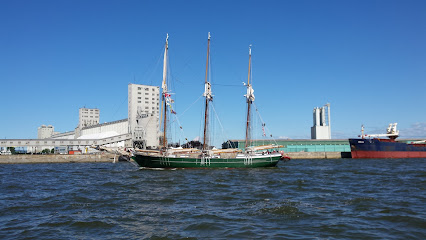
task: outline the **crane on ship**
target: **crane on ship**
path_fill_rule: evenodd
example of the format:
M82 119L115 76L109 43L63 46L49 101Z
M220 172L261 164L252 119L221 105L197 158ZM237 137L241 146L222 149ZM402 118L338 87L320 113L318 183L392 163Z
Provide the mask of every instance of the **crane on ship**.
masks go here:
M399 136L399 130L397 130L397 123L390 123L387 129L387 133L385 134L364 134L364 125L361 126L361 134L359 137L363 138L363 139L367 137L372 138L387 137L394 140Z

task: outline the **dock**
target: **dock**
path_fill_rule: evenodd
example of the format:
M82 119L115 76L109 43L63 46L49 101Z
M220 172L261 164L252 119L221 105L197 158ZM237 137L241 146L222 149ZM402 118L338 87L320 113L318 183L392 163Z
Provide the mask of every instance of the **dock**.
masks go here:
M102 153L100 154L80 154L76 155L60 154L24 154L4 155L0 155L0 164L22 164L43 163L86 163L91 162L95 163L104 162L113 162L115 157L117 162L119 156L109 153Z

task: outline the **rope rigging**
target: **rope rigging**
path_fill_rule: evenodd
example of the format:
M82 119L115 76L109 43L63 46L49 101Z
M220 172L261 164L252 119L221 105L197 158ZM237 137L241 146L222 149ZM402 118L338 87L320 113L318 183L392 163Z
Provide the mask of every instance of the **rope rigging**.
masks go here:
M222 134L224 138L222 139L227 139L225 140L229 141L229 137L227 136L225 132L222 124L216 111L214 107L215 106L212 106L213 112L214 112L218 122L221 128ZM235 147L233 146L232 146L233 148Z
M278 144L274 138L273 137L269 130L266 126L266 124L263 120L263 118L262 118L260 113L255 103L253 103L254 106L260 120L262 125L262 133L264 134L262 134L265 138L269 136L266 135L269 135L272 141L277 145L278 145Z

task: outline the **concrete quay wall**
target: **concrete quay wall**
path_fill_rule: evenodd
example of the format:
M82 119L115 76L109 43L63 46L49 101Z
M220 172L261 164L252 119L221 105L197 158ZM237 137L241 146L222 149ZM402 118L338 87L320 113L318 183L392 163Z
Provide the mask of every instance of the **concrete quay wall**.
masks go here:
M8 164L31 163L58 163L99 162L112 162L116 156L116 161L118 161L118 155L114 156L114 154L106 153L102 154L94 154L72 155L63 155L59 154L51 155L0 155L0 164ZM330 159L351 158L350 152L290 152L285 154L293 159Z
M55 154L49 155L29 155L25 154L11 155L0 155L0 164L9 164L42 163L71 163L100 162L112 162L114 159L114 154L105 153L103 154L89 154L75 155ZM115 159L118 161L118 154Z
M292 159L334 159L347 158L351 158L351 153L349 152L286 152L288 153L284 153Z

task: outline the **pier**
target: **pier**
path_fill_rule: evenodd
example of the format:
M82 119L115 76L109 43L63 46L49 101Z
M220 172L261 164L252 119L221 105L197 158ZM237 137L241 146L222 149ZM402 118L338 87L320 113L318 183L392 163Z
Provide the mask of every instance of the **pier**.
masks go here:
M0 164L25 164L46 163L88 163L113 162L117 159L118 161L118 156L113 154L109 153L102 152L97 154L81 154L77 155L59 154L26 154L4 155L0 155Z

